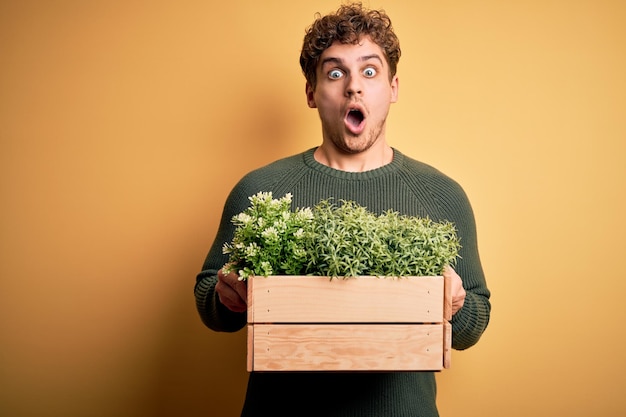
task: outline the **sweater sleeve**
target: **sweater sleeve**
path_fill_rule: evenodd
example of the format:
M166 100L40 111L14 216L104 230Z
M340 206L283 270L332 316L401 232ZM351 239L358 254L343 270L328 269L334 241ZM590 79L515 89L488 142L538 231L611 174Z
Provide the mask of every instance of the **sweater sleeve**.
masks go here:
M246 313L237 313L230 310L221 303L215 289L217 282L217 273L228 260L228 256L223 253L223 245L232 240L235 228L231 222L232 217L244 211L250 204L249 197L261 191L272 191L278 193L284 193L291 190L283 184L289 184L288 178L298 178L292 171L296 161L302 158L297 156L276 162L266 167L248 173L239 181L231 191L226 201L215 239L205 259L201 272L197 275L194 290L197 310L201 319L206 326L215 331L234 332L239 330L245 326L247 321Z
M458 184L453 183L450 199L445 206L450 208L451 212L448 217L454 221L461 244L460 257L455 268L463 282L463 286L466 291L466 298L463 306L452 318L452 348L459 350L464 350L476 344L485 330L489 322L491 309L490 294L481 263L478 249L476 225L472 208L464 191Z
M220 301L215 289L217 282L217 273L227 261L228 257L222 253L223 244L231 239L233 229L230 220L239 205L237 193L234 189L227 199L216 237L205 259L201 272L197 275L194 290L197 310L203 323L212 330L219 331L234 332L244 327L246 323L246 313L238 313L230 311Z
M455 226L461 245L457 262L453 267L462 280L463 286L466 292L466 298L463 306L452 318L452 348L459 350L467 349L477 343L489 323L491 309L490 296L480 259L477 241L477 232L473 210L464 189L453 179L432 167L406 157L406 165L407 169L403 174L403 181L407 183L413 194L416 201L423 205L423 209L419 214L428 216L434 220L440 221L444 220L452 222Z

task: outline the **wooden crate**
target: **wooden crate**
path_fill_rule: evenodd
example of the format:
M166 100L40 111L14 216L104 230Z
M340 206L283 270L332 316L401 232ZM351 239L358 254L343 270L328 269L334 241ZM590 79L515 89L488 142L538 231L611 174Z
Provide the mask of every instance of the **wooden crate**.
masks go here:
M422 277L381 278L377 277L336 278L304 276L251 277L248 281L248 339L247 370L252 371L409 371L422 370L437 371L450 367L451 339L451 308L450 285L442 276Z

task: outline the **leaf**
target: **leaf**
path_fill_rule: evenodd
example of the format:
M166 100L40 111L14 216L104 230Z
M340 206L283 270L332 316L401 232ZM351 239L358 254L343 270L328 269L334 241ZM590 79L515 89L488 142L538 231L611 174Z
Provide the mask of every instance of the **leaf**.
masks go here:
M271 193L259 193L250 197L251 207L231 219L236 228L232 242L223 244L223 254L229 254L229 270L239 272L240 279L246 279L252 275L299 275L303 274L346 277L359 275L416 276L440 275L447 264L454 265L461 247L452 222L434 222L427 218L405 216L393 211L388 211L378 216L352 201L340 201L339 205L324 199L314 207L291 211L291 193L274 200Z

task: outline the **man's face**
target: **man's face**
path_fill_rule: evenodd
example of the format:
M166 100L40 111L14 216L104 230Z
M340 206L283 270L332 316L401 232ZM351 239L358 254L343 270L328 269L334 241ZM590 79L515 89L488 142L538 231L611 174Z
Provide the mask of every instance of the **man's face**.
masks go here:
M318 109L322 124L324 142L343 153L353 154L365 151L378 142L384 142L386 119L391 103L397 102L398 92L398 77L389 78L389 67L385 59L383 50L368 37L363 37L358 44L342 44L336 41L322 53L317 70L317 84L315 88L307 84L307 100L309 107Z

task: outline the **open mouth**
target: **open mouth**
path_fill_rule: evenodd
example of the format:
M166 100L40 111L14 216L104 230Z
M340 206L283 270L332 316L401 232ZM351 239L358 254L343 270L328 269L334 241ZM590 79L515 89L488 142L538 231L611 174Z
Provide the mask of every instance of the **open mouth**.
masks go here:
M346 117L346 122L351 126L355 128L359 127L365 118L363 113L358 109L350 109L347 114Z

